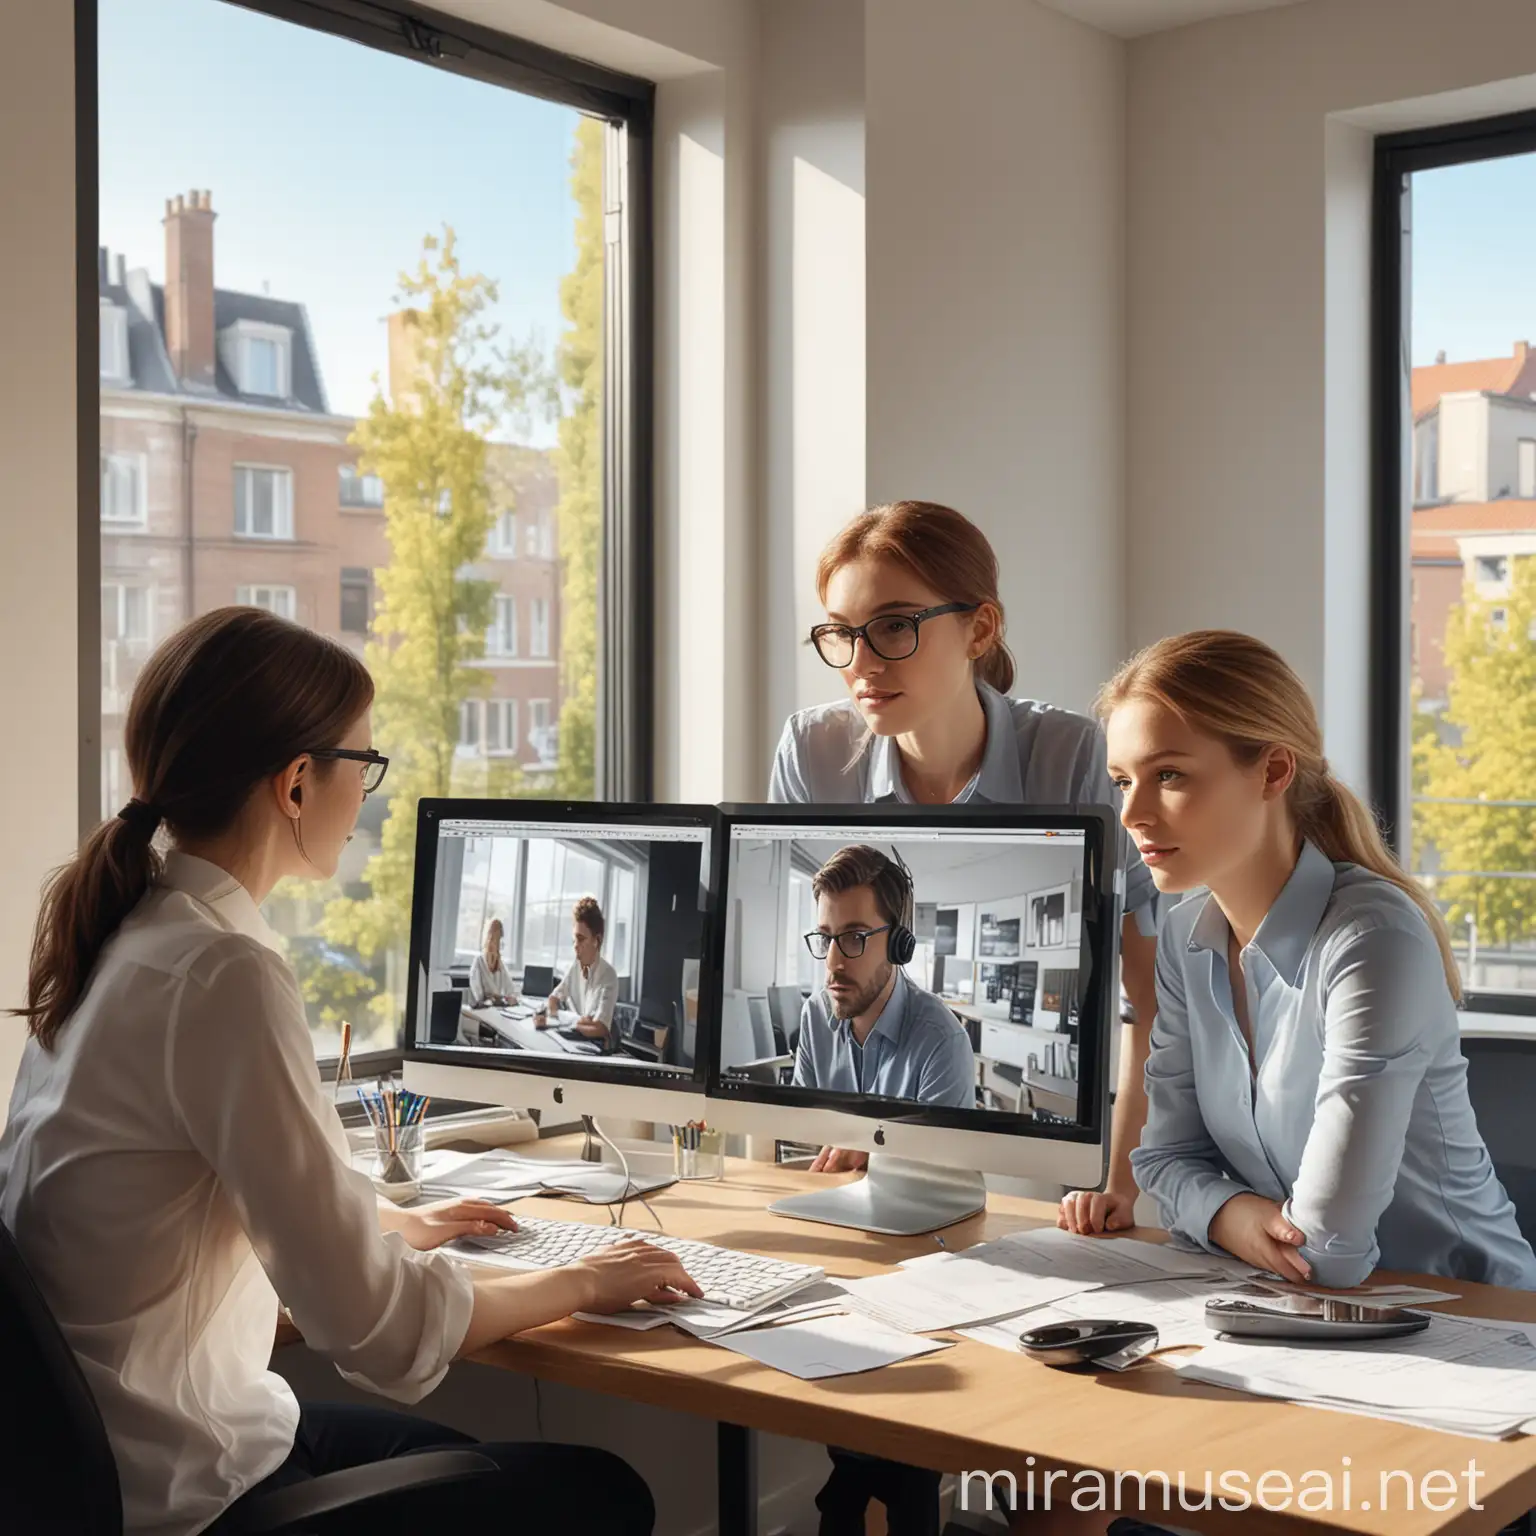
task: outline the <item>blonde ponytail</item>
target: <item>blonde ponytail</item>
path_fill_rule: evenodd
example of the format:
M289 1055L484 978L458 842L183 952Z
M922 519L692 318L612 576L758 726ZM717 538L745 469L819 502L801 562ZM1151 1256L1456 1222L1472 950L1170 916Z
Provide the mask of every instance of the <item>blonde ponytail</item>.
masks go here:
M1206 630L1165 638L1132 657L1101 690L1096 708L1101 719L1130 698L1150 699L1166 707L1196 729L1223 740L1238 762L1252 763L1270 746L1283 746L1292 753L1297 768L1287 797L1298 831L1332 861L1353 863L1394 885L1419 908L1439 948L1449 993L1458 1004L1462 996L1461 979L1444 919L1422 887L1402 870L1382 839L1378 824L1367 806L1332 773L1324 757L1315 708L1300 679L1279 654L1256 638L1232 631Z
M1367 807L1349 788L1332 775L1325 761L1319 773L1297 776L1289 795L1298 830L1332 861L1355 864L1397 887L1419 908L1436 941L1452 998L1459 1004L1462 998L1461 978L1444 918L1419 883L1405 873L1383 841L1378 823Z

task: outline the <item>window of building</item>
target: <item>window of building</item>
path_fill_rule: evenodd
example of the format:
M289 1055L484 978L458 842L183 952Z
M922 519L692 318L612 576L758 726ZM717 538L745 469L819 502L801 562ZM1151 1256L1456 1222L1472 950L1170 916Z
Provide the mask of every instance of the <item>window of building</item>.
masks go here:
M339 497L340 505L347 508L378 509L384 506L384 488L382 479L377 474L360 472L355 465L345 464L339 468Z
M547 658L550 654L550 604L548 599L538 598L532 600L530 615L530 656L537 658Z
M495 658L514 658L518 656L517 607L515 598L506 594L496 594L492 622L487 632L486 643L486 655Z
M128 341L127 310L120 306L103 299L100 303L100 378L108 382L128 382L130 375Z
M292 621L296 616L296 593L294 587L283 585L250 585L237 587L236 602L241 605L260 608L278 617Z
M459 709L459 731L457 744L460 751L472 754L478 754L483 735L481 727L482 701L475 699L467 699L462 702Z
M1536 200L1536 113L1526 118L1438 127L1376 139L1375 315L1399 318L1377 329L1373 367L1375 498L1372 570L1371 796L1402 864L1420 881L1446 921L1471 1011L1536 1014L1536 811L1526 766L1536 754L1530 677L1536 674L1536 556L1536 438L1506 435L1536 392L1536 356L1525 345L1527 294L1506 263L1508 209ZM1454 445L1438 441L1448 395L1469 390L1488 396L1487 410L1457 415ZM1464 465L1489 465L1487 486L1450 477ZM1431 511L1413 510L1413 490L1450 495ZM1457 539L1466 541L1465 582L1455 567Z
M494 556L504 558L514 557L518 554L517 541L518 516L512 512L503 512L494 521L488 541L488 552Z
M243 319L226 327L219 336L220 359L242 394L272 399L286 399L292 395L292 333L287 327Z
M514 699L491 699L485 701L485 741L487 753L491 755L510 755L518 752L518 701Z
M234 471L235 512L234 532L243 537L289 540L293 538L292 474L288 469L237 464Z
M541 764L553 764L557 758L557 727L550 699L533 699L528 702L529 724L527 745L532 749Z
M489 667L512 672L531 644L509 590L487 616L482 557L526 557L523 514L542 519L534 550L553 553L555 516L576 518L572 534L591 557L546 590L548 637L582 637L545 684L540 738L551 764L566 687L601 701L573 727L585 733L561 794L637 802L651 796L651 361L650 148L655 87L473 25L440 37L418 7L408 34L387 24L392 8L254 0L177 0L176 47L143 50L143 0L99 0L81 9L81 57L98 61L94 91L81 91L81 141L103 145L97 241L158 281L155 305L132 312L133 362L148 358L165 421L151 425L104 373L97 401L102 445L145 447L147 470L102 470L102 567L112 580L154 589L159 632L226 602L237 587L304 589L303 619L355 648L365 635L376 645L380 717L414 737L380 745L408 760L448 762L447 794L482 795L502 782L534 795L509 762L532 762L527 704L485 699L473 668L421 663L421 652L477 650L482 625ZM295 890L286 881L263 909L294 957L318 1056L334 1054L342 1018L354 1024L354 1049L397 1050L406 1009L408 922L358 924L356 904L408 914L411 872L381 850L413 846L416 805L408 776L393 772L367 804L336 880ZM119 670L102 678L99 769L104 783L138 665L136 642L118 644ZM428 356L415 344L417 315L456 292L485 297L502 294L469 314L443 354ZM537 352L538 374L563 380L557 400L507 387L479 388L512 350ZM291 94L278 136L264 114L229 111L230 101L270 101L272 58L326 90ZM389 173L361 197L335 180L361 144L390 144ZM148 483L156 492L154 539L105 536L126 529ZM303 261L273 262L271 231L302 229ZM104 320L103 370L118 364L110 315ZM99 297L120 304L123 291L103 269ZM200 186L178 187L195 144ZM455 176L441 176L441 143L455 143ZM564 623L566 604L606 622ZM146 115L144 100L175 101L177 111ZM435 131L400 137L398 124L415 121ZM443 227L458 231L450 265Z
M146 493L147 463L146 456L134 453L108 452L101 455L101 522L116 529L143 529L147 523L147 497Z
M364 635L369 632L371 617L371 575L367 568L344 567L341 572L340 595L340 628L344 634Z
M147 645L151 638L151 593L147 587L110 580L103 583L101 611L103 641L111 642L137 642Z

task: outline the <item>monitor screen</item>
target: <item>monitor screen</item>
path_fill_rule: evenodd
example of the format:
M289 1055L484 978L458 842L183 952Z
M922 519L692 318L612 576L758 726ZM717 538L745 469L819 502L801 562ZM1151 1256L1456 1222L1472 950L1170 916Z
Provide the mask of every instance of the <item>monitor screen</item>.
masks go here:
M890 814L881 820L809 813L726 821L718 1084L799 1105L854 1106L889 1118L907 1104L916 1118L976 1127L978 1111L1067 1130L1097 1123L1100 1059L1107 1041L1105 914L1113 914L1113 872L1103 881L1100 852L1111 833L1094 818L1041 813L1032 824L1014 812L964 822Z
M423 802L419 832L408 1042L415 1050L436 1049L473 1055L476 1064L683 1082L695 1077L700 958L704 950L709 910L711 821L658 809L649 815L603 806L544 806L528 802Z

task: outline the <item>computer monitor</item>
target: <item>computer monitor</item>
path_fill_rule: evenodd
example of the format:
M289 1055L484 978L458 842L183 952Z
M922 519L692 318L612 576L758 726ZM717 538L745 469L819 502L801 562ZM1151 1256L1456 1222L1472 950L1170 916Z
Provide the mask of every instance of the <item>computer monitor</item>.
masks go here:
M973 1213L984 1204L983 1172L1018 1175L1078 1187L1098 1187L1104 1178L1110 1029L1115 1016L1119 891L1115 823L1108 808L888 807L831 808L726 807L719 840L716 880L723 920L715 926L721 1005L708 1045L710 1117L734 1130L871 1152L870 1175L857 1183L780 1202L774 1210L882 1231L923 1231ZM866 867L895 874L895 890L908 889L906 965L892 966L885 934L870 933L859 956L835 943L889 922L869 888L836 891ZM750 1001L763 994L784 1006L787 988L805 992L790 1071L766 1071ZM834 888L818 903L818 884Z
M406 1014L405 1083L414 1090L464 1100L579 1115L604 1113L676 1123L700 1117L705 1068L680 1028L686 989L700 954L712 943L710 887L716 810L710 807L664 807L558 802L427 799L419 804ZM451 1019L445 1016L448 973L472 962L491 917L502 919L504 964L523 981L513 1005L473 1007L467 993ZM599 959L584 970L575 957L576 906L590 898L597 905L582 926L603 928ZM635 1003L618 1002L624 980Z
M525 966L522 975L520 989L523 995L530 997L548 997L555 987L554 967L548 965L530 964Z

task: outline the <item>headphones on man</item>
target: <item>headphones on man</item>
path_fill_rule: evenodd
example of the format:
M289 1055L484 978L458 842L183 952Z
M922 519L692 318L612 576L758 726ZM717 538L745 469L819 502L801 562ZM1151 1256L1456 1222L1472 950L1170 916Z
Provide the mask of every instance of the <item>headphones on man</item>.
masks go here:
M893 859L892 874L900 887L899 920L892 924L887 935L887 951L889 960L896 966L905 966L914 958L918 942L913 929L915 922L915 885L911 872L894 845L892 851Z

